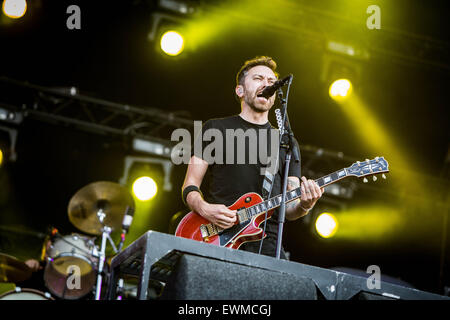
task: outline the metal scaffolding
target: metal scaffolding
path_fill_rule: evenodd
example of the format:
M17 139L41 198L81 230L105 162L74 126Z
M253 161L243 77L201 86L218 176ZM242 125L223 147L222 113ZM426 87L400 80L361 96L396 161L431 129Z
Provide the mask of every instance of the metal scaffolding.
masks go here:
M202 13L213 12L232 17L234 21L245 21L268 31L275 31L289 35L291 43L296 39L308 46L321 50L326 49L330 41L348 44L354 47L357 51L368 54L371 60L375 60L417 67L427 67L446 72L450 71L450 43L432 37L397 29L384 25L381 18L381 28L376 30L369 30L366 25L366 21L369 16L361 6L361 13L356 16L349 13L343 14L313 7L311 3L295 0L279 0L276 4L281 10L273 10L273 4L265 4L268 6L272 5L269 20L268 15L269 9L262 4L255 6L253 10L232 10L235 2L238 9L240 1L228 1L223 3L212 1L205 1L201 3Z
M170 139L164 136L172 128L185 128L189 130L193 127L193 121L179 116L175 113L171 113L155 108L134 106L107 101L79 94L76 88L64 88L60 89L48 88L32 84L21 82L0 76L0 87L4 93L14 90L14 98L9 101L0 103L0 123L5 125L3 127L17 136L17 127L27 117L35 120L69 126L103 135L116 135L145 140L162 145L162 150L170 150L171 144ZM164 152L161 156L170 157L170 152ZM15 154L13 145L12 154Z

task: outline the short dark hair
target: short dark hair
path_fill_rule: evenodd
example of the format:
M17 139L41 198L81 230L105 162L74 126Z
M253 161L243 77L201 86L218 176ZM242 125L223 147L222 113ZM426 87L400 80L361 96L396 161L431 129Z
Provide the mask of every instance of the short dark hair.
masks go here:
M242 66L237 74L236 79L236 85L243 85L245 77L246 77L248 70L249 70L254 67L259 65L263 65L269 67L275 74L278 79L279 74L275 71L277 67L277 66L276 62L270 57L266 56L258 56L250 60L245 61L244 65Z

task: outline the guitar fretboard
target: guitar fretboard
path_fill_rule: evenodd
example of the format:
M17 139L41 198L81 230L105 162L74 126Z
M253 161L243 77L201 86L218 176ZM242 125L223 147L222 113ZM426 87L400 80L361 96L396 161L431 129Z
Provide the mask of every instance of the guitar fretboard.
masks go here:
M251 217L255 216L263 212L271 210L276 208L280 206L282 201L282 196L281 194L262 202L247 208L247 216ZM347 176L346 168L341 169L328 175L322 177L314 181L321 187L324 187L337 181ZM301 187L286 192L286 203L287 203L301 197Z

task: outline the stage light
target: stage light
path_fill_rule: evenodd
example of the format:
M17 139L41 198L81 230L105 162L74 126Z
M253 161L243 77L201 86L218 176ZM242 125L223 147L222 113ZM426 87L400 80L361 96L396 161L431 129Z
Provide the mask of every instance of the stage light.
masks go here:
M158 6L163 9L166 10L174 12L175 14L184 15L192 14L196 11L196 7L194 3L192 2L185 1L171 0L161 0L159 1L158 2Z
M184 48L184 41L183 36L179 33L175 31L166 31L161 37L160 45L164 53L171 56L176 56L180 54L183 50Z
M145 177L140 177L133 182L132 189L134 194L139 200L143 201L147 201L153 198L157 193L157 185L155 181L151 178L147 176L143 176Z
M2 165L3 161L3 153L1 149L0 150L0 167Z
M330 97L336 100L340 100L344 99L350 95L352 90L352 86L351 82L347 79L338 79L331 84L329 89L329 93Z
M315 226L317 232L321 237L325 238L329 238L334 236L336 232L338 227L338 223L336 218L332 214L328 213L324 213L320 214L316 220Z
M338 55L350 57L349 58L365 61L369 60L370 56L370 54L365 48L353 45L351 45L347 43L343 43L335 41L328 41L326 49L330 52Z
M132 142L132 144L133 150L150 154L152 155L161 156L165 157L170 158L171 156L172 147L166 142L154 140L142 139L138 138L134 138Z
M27 9L27 4L25 0L4 0L2 6L3 13L10 18L15 19L17 19L23 17Z
M173 164L171 160L144 156L145 157L137 156L126 156L124 160L124 165L122 177L118 180L120 184L125 185L132 186L132 181L135 181L138 177L151 176L161 186L162 184L162 190L170 192L172 190L171 175Z

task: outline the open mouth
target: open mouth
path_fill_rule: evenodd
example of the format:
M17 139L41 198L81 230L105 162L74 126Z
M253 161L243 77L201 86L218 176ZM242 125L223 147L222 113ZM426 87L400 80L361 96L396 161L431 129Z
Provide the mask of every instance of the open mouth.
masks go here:
M269 100L267 98L260 96L262 97L257 97L257 101L258 100L260 101L265 103Z
M258 96L263 92L261 91L262 92L257 92L256 97L258 99L263 99L265 101L269 100L268 99L262 96Z

